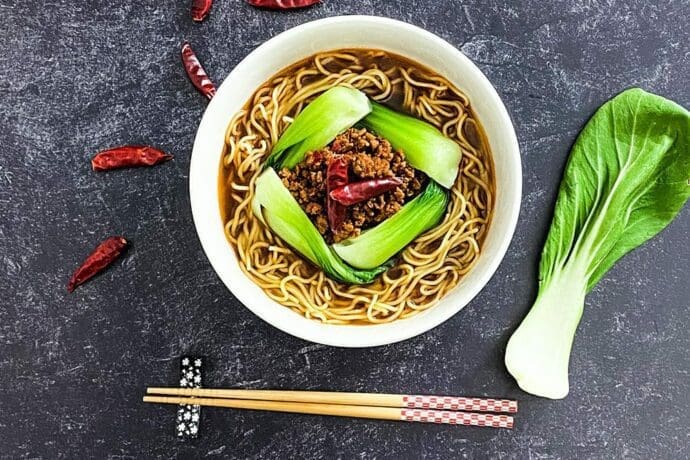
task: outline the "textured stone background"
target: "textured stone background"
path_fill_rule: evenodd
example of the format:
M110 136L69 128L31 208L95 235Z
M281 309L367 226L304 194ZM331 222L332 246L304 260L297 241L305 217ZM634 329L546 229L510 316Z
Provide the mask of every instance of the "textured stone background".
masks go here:
M129 457L408 458L613 458L688 458L690 335L689 331L690 207L664 233L620 262L592 293L576 339L571 365L571 393L563 402L531 398L518 389L501 364L506 341L534 299L536 266L549 221L563 164L575 135L598 105L628 86L638 85L690 106L689 1L607 1L385 0L331 0L306 11L283 14L252 9L239 0L218 0L209 20L198 26L189 19L188 1L0 0L0 274L0 457ZM187 82L177 56L181 40L190 39L212 76L219 82L249 51L279 32L312 19L353 13L389 16L427 28L461 49L480 66L500 92L515 122L525 167L522 215L509 253L488 286L466 309L433 331L398 345L366 350L344 350L310 344L285 335L256 318L227 292L206 261L193 229L187 190L188 164L195 131L207 102ZM145 385L173 383L179 354L192 352L209 357L208 385L510 396L520 399L522 409L513 432L263 413L204 410L201 439L180 445L173 435L174 408L143 405L140 401ZM88 160L95 151L121 143L157 144L176 156L175 161L156 168L106 174L91 173ZM134 243L128 255L105 274L68 296L64 284L81 259L104 237L120 232Z

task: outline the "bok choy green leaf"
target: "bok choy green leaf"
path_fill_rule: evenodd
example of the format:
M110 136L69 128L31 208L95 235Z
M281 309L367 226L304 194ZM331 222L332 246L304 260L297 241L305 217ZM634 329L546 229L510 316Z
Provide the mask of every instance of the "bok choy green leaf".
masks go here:
M342 86L337 86L328 90L316 98L303 109L281 136L268 157L266 165L277 169L286 168L290 169L302 161L308 152L322 148L334 139L340 133L351 127L371 111L370 102L366 95L358 90Z
M572 149L560 189L552 224L542 255L539 270L539 292L533 307L508 342L505 358L506 366L523 390L536 395L551 398L564 398L568 392L568 362L574 336L584 308L585 296L621 257L654 236L668 225L690 197L690 114L686 109L666 99L639 89L630 89L620 94L602 106L583 129Z
M255 215L275 233L289 245L313 263L323 269L325 273L334 279L351 284L366 284L372 282L375 277L387 269L389 265L383 265L370 270L359 270L351 268L340 259L326 243L323 238L295 199L283 184L276 172L269 167L259 177L256 182L255 195L252 201L252 209Z
M447 191L431 180L425 191L406 204L396 213L375 227L364 232L358 236L333 245L335 252L344 260L352 266L363 269L372 269L382 264L394 256L421 234L438 224L445 212L448 201Z
M394 148L403 152L408 162L415 168L422 171L446 188L451 188L456 180L462 155L460 147L457 143L445 136L437 128L426 122L416 118L396 112L382 105L372 102L372 112L362 120L361 124L370 129L389 141Z

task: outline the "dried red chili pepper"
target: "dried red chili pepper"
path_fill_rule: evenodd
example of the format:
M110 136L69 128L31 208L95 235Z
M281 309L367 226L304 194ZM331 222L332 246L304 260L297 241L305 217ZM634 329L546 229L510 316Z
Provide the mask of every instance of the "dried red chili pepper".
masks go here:
M210 11L212 4L213 0L192 0L191 13L192 20L196 22L201 22L206 18Z
M184 42L181 51L182 60L187 74L190 80L197 89L210 100L216 94L216 87L210 79L188 42Z
M152 166L170 160L173 156L165 153L158 149L147 146L122 146L98 152L91 160L93 171L103 171L127 167L144 166Z
M122 254L129 243L124 238L120 236L115 237L111 237L102 242L86 259L74 273L67 286L68 292L73 292L75 288L102 271Z
M348 163L343 157L334 157L328 164L326 178L327 193L329 194L338 188L344 186L348 183ZM345 220L346 207L328 196L327 199L327 212L329 224L332 231L336 231Z
M248 3L253 6L263 8L269 9L284 10L308 7L316 4L321 2L321 0L248 0Z
M399 178L385 178L383 179L375 179L359 182L347 184L329 192L329 197L343 205L350 206L369 199L373 197L394 189L403 183Z

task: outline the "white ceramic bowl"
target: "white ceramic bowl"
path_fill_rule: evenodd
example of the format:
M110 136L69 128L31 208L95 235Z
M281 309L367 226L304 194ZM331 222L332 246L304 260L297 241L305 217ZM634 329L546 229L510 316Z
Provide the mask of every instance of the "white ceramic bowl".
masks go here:
M520 208L522 175L518 143L510 117L492 85L477 67L460 51L439 37L418 27L386 18L363 16L341 16L310 22L286 31L260 46L239 63L222 84L206 110L197 133L190 167L190 193L194 222L203 247L212 265L224 283L243 304L262 319L285 332L312 342L345 347L366 347L393 343L424 333L448 319L470 302L486 284L494 273L507 250L515 228ZM483 252L473 270L439 304L412 318L381 325L344 326L323 324L314 320L309 320L268 298L263 291L243 274L233 251L225 237L220 215L217 189L220 158L224 143L224 134L232 116L240 110L258 86L282 69L317 52L347 47L360 47L384 49L404 56L427 66L450 80L468 95L488 138L495 163L497 190L496 206L489 232L484 243Z

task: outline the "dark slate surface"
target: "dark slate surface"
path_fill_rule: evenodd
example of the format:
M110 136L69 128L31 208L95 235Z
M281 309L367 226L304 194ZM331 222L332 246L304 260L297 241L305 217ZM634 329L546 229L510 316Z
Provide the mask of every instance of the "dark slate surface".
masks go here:
M630 85L639 85L690 106L688 79L690 68L688 2L557 1L332 0L306 11L283 14L252 9L239 0L218 0L209 20L200 25L190 22L187 1L161 0L120 1L0 0L0 146L0 457L77 457L426 458L688 458L690 320L688 316L690 254L689 207L662 235L624 259L590 295L571 361L571 395L557 402L526 396L508 376L501 361L505 343L535 296L536 265L569 146L584 122L603 101ZM206 261L193 229L187 183L191 145L206 102L189 84L177 59L180 41L190 39L212 75L219 81L247 54L265 40L290 27L316 18L355 13L387 16L414 23L442 36L470 56L495 84L515 121L524 161L524 194L521 218L509 253L486 289L463 311L432 332L398 345L366 350L344 350L310 344L283 334L257 319L227 292ZM522 409L514 432L262 413L204 410L201 439L188 444L178 444L173 432L174 408L143 405L140 398L146 385L173 383L183 352L208 356L207 384L214 386L496 395L519 398ZM160 146L177 156L175 161L153 169L107 174L91 173L88 160L96 150L119 144L141 142ZM70 296L64 285L79 261L104 237L122 232L134 243L126 259Z

